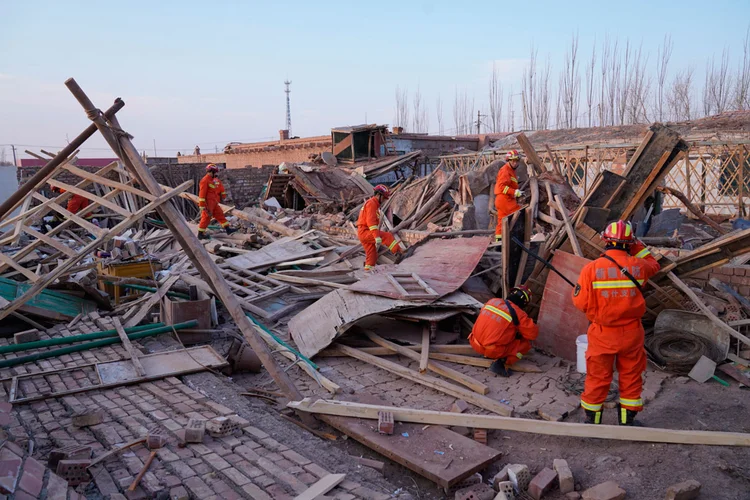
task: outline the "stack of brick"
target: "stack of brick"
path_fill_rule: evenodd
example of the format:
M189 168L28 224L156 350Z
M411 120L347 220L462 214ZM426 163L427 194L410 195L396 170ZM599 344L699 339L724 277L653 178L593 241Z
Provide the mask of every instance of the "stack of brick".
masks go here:
M14 442L8 440L0 451L0 495L16 495L12 498L21 499L38 499L45 498L49 500L84 500L84 497L69 488L65 480L60 476L49 470L37 460L27 455L25 451Z
M711 278L715 278L727 284L744 296L750 296L750 265L741 265L739 266L724 266L715 268L707 271L703 271L690 276L689 280L698 283L702 288L711 289L708 283Z

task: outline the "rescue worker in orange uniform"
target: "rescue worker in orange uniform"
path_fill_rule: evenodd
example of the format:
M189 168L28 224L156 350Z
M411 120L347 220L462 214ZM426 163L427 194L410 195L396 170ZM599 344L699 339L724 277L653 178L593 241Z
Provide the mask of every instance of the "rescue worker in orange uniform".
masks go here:
M374 195L366 201L359 214L357 225L358 231L358 237L365 251L366 256L365 265L365 272L374 268L377 262L378 254L378 248L381 244L385 244L394 255L405 250L403 243L388 232L379 230L380 216L380 208L382 201L390 197L390 192L387 186L381 184L374 187Z
M486 303L481 310L469 337L470 344L475 351L488 358L496 360L489 368L492 372L504 377L508 377L512 374L510 367L531 350L531 342L537 338L539 331L538 327L534 322L523 310L531 299L531 292L526 286L520 286L512 289L507 299L495 298Z
M206 174L200 182L199 189L199 206L201 215L198 232L198 239L210 239L206 232L212 217L216 219L225 230L227 234L231 234L237 230L229 227L229 223L226 219L219 205L226 197L226 193L223 185L218 177L218 167L211 163L206 166Z
M91 201L83 196L74 193L68 201L66 208L71 214L76 214L83 209L90 205ZM65 190L59 187L52 187L52 192L59 195L65 193Z
M520 209L520 207L516 200L525 194L524 192L518 189L519 185L516 176L516 170L519 164L519 154L517 150L511 150L506 155L506 163L499 169L496 179L494 190L495 197L494 202L495 209L497 213L497 224L495 234L495 241L498 242L502 240L502 219Z
M619 375L619 400L618 421L620 425L640 425L634 418L642 409L642 375L648 364L644 345L645 333L641 320L646 308L641 288L645 282L659 271L660 265L645 246L634 238L633 230L630 222L618 221L608 224L603 234L607 246L603 255L583 268L573 294L573 303L580 310L584 312L591 323L588 330L588 348L586 354L587 373L581 403L586 415L585 423L601 424L602 410L613 376L613 366L615 362Z

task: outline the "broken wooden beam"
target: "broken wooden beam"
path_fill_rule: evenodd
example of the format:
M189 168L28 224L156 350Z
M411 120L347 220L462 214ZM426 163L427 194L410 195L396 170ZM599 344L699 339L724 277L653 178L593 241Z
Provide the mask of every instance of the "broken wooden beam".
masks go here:
M494 429L547 435L645 442L703 445L730 446L750 446L750 434L745 433L666 429L656 428L603 425L596 425L515 418L492 415L480 415L374 405L328 400L315 400L307 397L301 401L288 403L290 408L315 414L362 418L375 420L379 411L392 411L395 421L448 426L460 426L484 429Z

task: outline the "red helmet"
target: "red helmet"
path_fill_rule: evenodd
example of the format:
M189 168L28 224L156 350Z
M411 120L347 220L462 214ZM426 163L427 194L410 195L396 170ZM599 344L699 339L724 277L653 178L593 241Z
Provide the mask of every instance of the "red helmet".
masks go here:
M532 299L532 295L531 291L527 286L523 285L519 285L519 286L512 288L508 296L508 300L512 301L521 307L525 307Z
M378 193L382 194L384 198L389 198L391 193L390 192L388 187L382 184L380 184L374 187L374 191L376 194Z
M515 160L519 160L520 156L517 150L511 150L506 153L506 161Z
M602 235L604 241L622 243L632 243L634 240L634 236L632 226L630 222L619 220L608 224Z
M211 163L206 166L206 172L212 172L217 173L219 170L217 166L215 164Z

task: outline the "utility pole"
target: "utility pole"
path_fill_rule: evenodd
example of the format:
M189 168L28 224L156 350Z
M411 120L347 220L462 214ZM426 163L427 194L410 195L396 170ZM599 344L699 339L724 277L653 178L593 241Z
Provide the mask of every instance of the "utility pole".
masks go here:
M16 150L14 145L11 145L13 157L14 166L18 166L17 163Z
M292 82L287 80L283 83L285 84L286 102L286 128L288 132L290 139L292 136L291 112L290 103L290 86Z
M155 139L153 139L154 156L155 157L159 156L157 154Z

